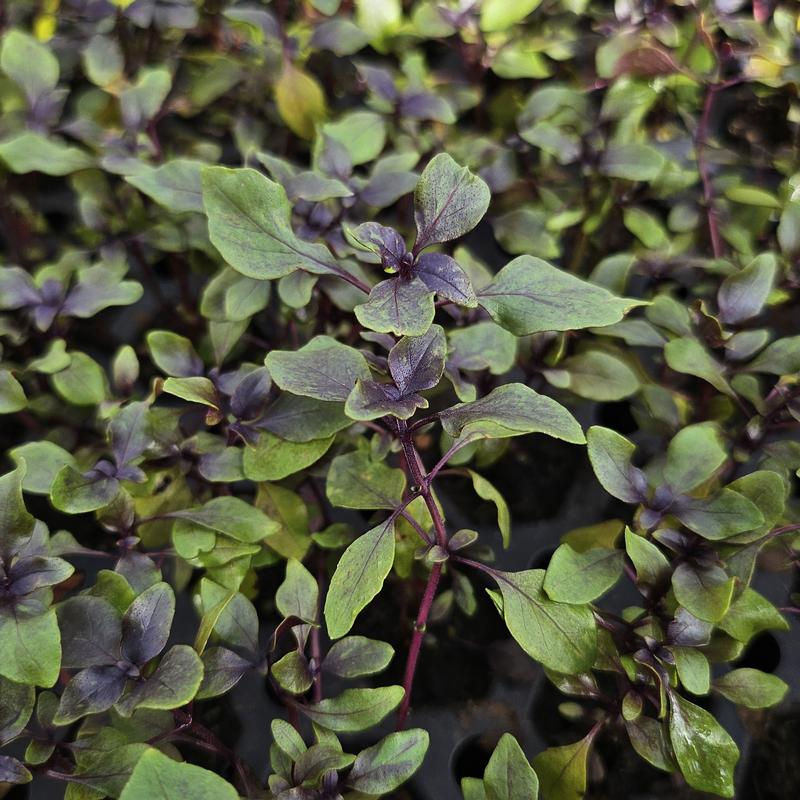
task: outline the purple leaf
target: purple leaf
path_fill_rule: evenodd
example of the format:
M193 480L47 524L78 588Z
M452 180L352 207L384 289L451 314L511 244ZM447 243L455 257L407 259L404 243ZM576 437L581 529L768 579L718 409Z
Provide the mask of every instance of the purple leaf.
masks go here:
M385 208L395 203L401 197L413 191L418 181L418 175L413 172L408 171L404 172L384 172L373 175L359 193L359 199L368 205L378 208Z
M135 281L121 281L116 273L102 265L98 265L81 270L78 282L68 294L63 305L63 313L80 318L87 318L110 306L127 305L134 303L143 295L142 285Z
M213 697L223 694L236 685L243 675L254 666L251 662L225 647L212 647L203 654L204 672L203 680L197 695L198 699Z
M264 366L249 373L238 383L231 397L231 411L238 420L253 420L259 417L263 411L268 397L271 384L269 373Z
M363 64L358 64L357 67L362 79L365 81L370 90L384 99L394 103L397 99L399 95L393 76L388 70Z
M17 785L27 783L32 780L32 776L28 769L18 760L10 756L0 755L0 784L4 784Z
M436 292L439 297L465 307L477 307L477 300L469 277L455 260L449 256L441 253L424 253L417 259L417 275L431 290Z
M175 609L175 597L172 588L164 582L159 582L142 592L131 604L122 620L122 655L134 664L141 666L161 652L165 646L168 638Z
M374 222L369 222L359 225L353 232L353 236L363 247L380 256L382 266L386 269L396 272L400 270L407 252L406 244L402 236L392 228L384 226Z
M109 424L109 430L112 450L114 454L115 464L119 469L143 453L153 440L147 429L149 405L143 401L131 403L119 411ZM119 474L117 469L116 477L128 479Z
M432 291L419 279L407 280L397 277L382 281L371 289L367 302L356 307L355 314L361 324L377 332L391 332L397 335L407 335L418 336L424 333L433 321L435 310Z
M57 607L57 612L62 644L62 666L66 668L77 668L116 663L120 657L120 643L122 632L120 615L108 601L99 597L85 595L68 599Z
M417 408L425 408L428 404L426 400L416 393L410 393L403 396L395 385L389 384L383 384L370 380L359 380L350 395L344 408L350 418L361 420L370 420L389 415L403 419L407 419L413 415Z
M6 267L0 271L0 309L16 309L39 304L41 300L40 293L29 273L18 267Z
M53 557L35 556L28 558L17 560L10 568L8 576L12 593L17 596L25 595L43 587L55 585L65 580L74 572L74 567L62 558Z
M415 256L432 244L445 242L461 237L475 227L485 214L490 202L490 191L485 182L465 167L460 167L447 153L440 153L431 160L423 171L415 190L415 217L417 237L414 247Z
M53 721L58 725L68 724L86 715L100 713L112 707L121 697L128 679L126 672L116 665L97 665L83 670L73 677L62 694L58 710Z
M391 375L402 396L432 388L437 385L443 373L447 346L443 329L438 325L432 325L425 334L415 337L404 337L391 350L388 357L388 364Z
M456 118L453 108L443 97L427 92L413 92L405 95L400 99L399 110L402 116L415 119L436 121L450 124L454 122Z

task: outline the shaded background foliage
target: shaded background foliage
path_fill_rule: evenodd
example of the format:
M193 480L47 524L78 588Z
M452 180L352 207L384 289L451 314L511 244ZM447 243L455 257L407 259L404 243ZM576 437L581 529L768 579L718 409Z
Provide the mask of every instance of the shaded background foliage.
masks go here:
M48 2L4 6L0 66L3 270L0 276L0 405L4 453L0 638L0 777L21 785L9 796L136 799L187 780L196 797L460 797L474 798L573 797L733 795L735 748L715 717L745 752L734 773L737 797L783 798L797 795L797 599L798 341L798 10L792 2L678 2L309 0L260 4L171 0ZM381 786L362 777L403 698L406 653L421 645L407 738L385 740L388 775ZM530 630L544 608L570 629L564 638ZM413 621L442 573L423 636ZM443 187L460 201L446 225L439 214ZM415 453L437 475L436 496L420 475ZM440 502L451 544L434 538ZM517 606L512 581L524 586L530 603ZM207 771L164 759L154 745ZM348 564L370 545L362 573Z

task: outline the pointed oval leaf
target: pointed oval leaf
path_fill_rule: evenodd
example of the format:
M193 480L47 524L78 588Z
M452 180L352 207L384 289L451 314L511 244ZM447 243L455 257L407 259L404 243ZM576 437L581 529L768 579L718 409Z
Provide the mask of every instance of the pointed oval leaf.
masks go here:
M537 776L529 763L517 741L511 734L505 733L500 739L491 756L484 773L484 783L487 800L537 800L539 785Z
M428 747L429 739L428 733L420 728L390 734L374 745L360 752L357 757L347 778L347 787L355 791L371 795L381 795L393 791L409 780L422 764Z
M553 266L540 258L524 255L513 260L496 274L491 283L478 291L478 302L498 324L518 336L547 331L561 331L604 326L619 322L629 310L645 303L633 299L617 297L603 287L582 280Z
M670 709L669 728L671 744L682 773L688 784L696 789L728 797L734 797L733 771L739 758L739 751L734 741L711 714L673 692L670 696Z
M327 336L317 336L297 351L272 351L266 356L265 363L274 382L281 388L294 394L325 401L346 401L358 379L366 380L372 377L366 360L362 353Z
M358 732L376 725L398 706L404 694L402 686L386 686L388 687L348 689L338 696L310 705L299 706L299 710L313 722L328 730L336 732Z
M139 759L120 796L120 800L172 800L190 797L194 800L239 800L239 794L230 784L213 772L191 764L176 761L154 748L149 748Z
M551 398L539 394L523 384L513 383L498 387L484 397L473 402L456 405L439 413L444 430L457 441L486 438L494 439L533 433L543 433L576 444L582 444L586 441L580 426L567 409Z
M333 274L341 272L327 247L298 239L291 227L291 208L283 187L253 169L231 169L223 167L204 167L201 172L203 202L208 219L210 239L227 263L237 271L249 277L263 280L279 278L299 269L314 273Z
M593 665L597 646L594 616L588 606L559 603L550 600L542 589L546 571L536 569L517 573L499 572L494 573L502 598L502 613L511 634L527 653L546 667L555 671L572 674L587 671Z
M332 578L325 602L324 614L330 636L333 640L342 637L349 631L358 615L380 591L394 561L395 551L394 519L390 518L356 539L342 554Z
M489 205L491 194L488 185L466 167L460 167L447 153L440 153L432 159L423 171L415 190L415 218L417 234L414 250L416 254L432 244L446 242L458 238L473 229L483 217Z
M160 653L165 647L170 631L175 610L175 596L171 587L166 582L158 582L142 592L131 604L122 619L122 655L137 665L142 665Z

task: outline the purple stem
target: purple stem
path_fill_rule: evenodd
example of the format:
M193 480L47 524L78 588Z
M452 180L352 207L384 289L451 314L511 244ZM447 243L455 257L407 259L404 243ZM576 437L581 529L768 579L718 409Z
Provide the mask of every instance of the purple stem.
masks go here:
M435 598L442 570L442 562L437 562L431 568L417 616L407 659L403 683L404 695L397 714L396 730L401 730L405 727L409 711L414 679L422 643L432 605ZM431 492L430 482L415 447L411 433L405 421L398 421L398 432L409 471L423 498L434 524L437 544L445 550L447 547L447 536L444 521Z

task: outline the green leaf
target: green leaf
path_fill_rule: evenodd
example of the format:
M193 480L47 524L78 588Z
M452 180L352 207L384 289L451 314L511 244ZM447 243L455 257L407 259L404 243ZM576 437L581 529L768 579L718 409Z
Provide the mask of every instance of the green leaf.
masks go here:
M687 563L681 563L675 570L672 577L672 585L677 601L699 619L710 622L717 622L725 615L730 605L736 580L727 576L722 568L715 566L700 568Z
M540 793L541 800L582 800L586 791L588 758L593 738L591 733L583 739L573 744L549 748L534 758L533 766L539 779Z
M742 184L737 184L726 188L724 194L728 199L741 204L751 206L756 206L775 209L781 209L781 204L774 194L763 188L757 186Z
M366 302L355 307L356 318L362 325L377 332L392 333L398 336L422 336L432 324L435 315L434 294L420 278L406 280L398 276L382 281L372 288Z
M626 527L625 534L625 543L626 551L634 566L637 576L637 582L651 586L658 586L670 577L671 571L670 562L657 546L643 536L639 536Z
M351 628L357 616L380 591L394 561L395 549L394 519L390 518L356 539L342 554L334 572L325 601L324 614L330 637L335 640L345 635Z
M517 0L513 3L509 3L505 0L485 0L481 5L480 27L484 32L505 31L521 21L541 4L541 0Z
M176 213L191 212L204 213L200 172L203 162L190 159L176 158L160 166L125 178L126 181L167 209Z
M36 693L33 686L17 683L0 676L0 745L4 745L13 739L24 730L32 714L36 699Z
M325 401L346 401L358 379L369 380L371 376L368 364L362 353L327 336L316 336L297 351L272 351L265 357L265 364L273 380L280 388L295 394Z
M19 174L38 172L53 176L65 176L94 166L94 160L84 151L78 147L67 145L60 138L49 137L39 133L29 131L0 142L0 158L12 172Z
M23 482L26 474L26 467L25 463L20 463L15 469L0 476L0 557L10 560L30 537L34 529L35 519L26 509L22 493Z
M299 443L286 441L265 431L260 434L259 439L255 446L245 446L243 457L243 466L245 477L255 481L277 481L299 472L318 461L332 445L334 437Z
M313 139L316 124L327 117L327 105L325 95L321 85L314 76L285 59L283 69L275 85L276 106L281 117L288 127L298 136L305 139Z
M382 152L386 138L386 125L382 116L370 111L354 111L343 115L334 122L326 123L322 128L323 133L340 143L347 150L352 164L357 165L373 161Z
M789 630L789 624L774 605L753 589L747 586L731 605L727 613L719 623L719 627L734 638L741 642L746 643L753 637L764 630Z
M727 797L734 796L733 773L740 754L736 744L711 714L671 691L669 696L670 702L669 733L674 752L682 773L688 784L694 788Z
M275 594L275 600L276 606L285 619L293 615L305 621L309 625L295 626L292 630L301 647L303 647L312 625L316 625L318 621L318 613L319 591L316 579L297 559L287 559L285 578Z
M728 382L725 378L723 365L713 358L697 340L687 337L674 339L667 343L664 348L665 359L669 367L677 372L695 376L701 378L709 383L722 393L730 396L734 394Z
M61 639L55 611L51 609L43 614L31 617L11 613L0 616L0 675L18 683L49 687L54 685L58 677L61 661Z
M623 571L624 551L601 548L595 548L582 552L575 551L569 544L564 543L557 548L552 557L546 571L543 587L550 599L558 602L578 605L591 602L607 592L621 577Z
M498 525L502 538L504 547L508 547L510 543L511 531L511 522L510 513L506 502L501 493L486 479L475 471L468 469L466 471L472 481L473 487L477 495L484 500L495 504L497 511L497 519Z
M16 412L25 408L27 404L27 399L23 387L16 379L11 372L5 369L0 369L0 414L7 414Z
M785 682L776 676L751 668L738 668L730 671L713 682L713 688L719 693L736 704L750 708L765 708L778 704L785 696L789 688Z
M387 643L360 636L348 636L337 641L330 647L322 663L322 667L325 671L343 678L355 678L378 673L386 668L394 655L394 649Z
M516 739L510 733L505 733L500 739L491 756L485 770L483 779L487 800L537 800L539 784L536 774L530 765Z
M303 694L309 690L313 682L313 678L309 669L308 662L304 655L296 650L291 650L272 665L271 672L276 681L280 684L281 688L290 694L298 695Z
M749 371L766 373L778 375L786 375L800 371L800 336L794 336L779 339L768 345L747 367Z
M260 483L256 497L256 506L277 522L280 528L268 538L268 547L286 558L303 559L311 543L308 508L302 498L294 492L284 487L269 483Z
M678 646L670 648L675 660L675 664L680 682L691 693L697 695L703 695L708 693L710 686L710 666L706 656L695 647L682 647Z
M149 748L139 759L120 796L120 800L175 800L183 797L195 800L239 800L239 794L230 784L213 772L191 764L178 762L163 754L155 748Z
M347 689L335 698L326 699L316 704L300 706L298 709L313 722L328 730L336 732L358 732L376 725L398 706L404 694L402 686L386 686L388 687Z
M60 469L56 474L50 490L51 501L56 508L67 513L83 513L103 508L111 503L120 491L120 485L118 479L93 471L86 473L81 473L68 464Z
M160 709L168 710L178 708L185 705L193 700L200 686L203 676L203 663L193 648L187 645L175 645L167 651L152 674L143 682L138 684L117 706L123 715L128 716L137 708Z
M346 779L346 786L352 790L370 795L381 795L392 792L412 777L421 765L427 752L429 741L428 733L421 729L411 729L390 734L374 745L359 753Z
M513 383L498 387L484 397L473 402L456 405L441 412L440 417L444 429L450 436L459 441L484 438L493 439L503 438L531 433L542 433L576 444L583 444L585 440L580 426L571 414L555 400L536 392L523 384Z
M646 497L647 480L643 472L632 464L632 457L636 449L634 444L613 430L599 426L591 426L586 435L588 453L594 472L604 489L613 496L627 503L640 503Z
M223 167L204 167L201 171L203 202L208 218L210 239L227 263L237 271L249 277L265 280L278 278L300 269L319 274L334 274L340 271L333 257L326 247L301 240L295 234L291 226L291 209L284 188L253 169L230 169Z
M610 353L596 349L589 349L570 357L559 363L556 369L546 371L545 376L550 383L560 388L567 389L580 397L607 402L621 400L634 394L640 389L640 381L633 369L622 359Z
M729 324L738 324L758 315L762 310L774 283L778 266L776 256L771 253L765 253L758 256L747 266L725 279L721 285L717 295L721 322Z
M593 665L596 651L596 632L593 614L588 606L559 603L550 600L542 590L546 571L535 569L516 573L492 572L502 595L502 613L509 631L524 650L533 658L554 671L572 674L586 671Z
M652 181L658 176L666 162L665 157L656 149L652 146L638 143L618 144L611 143L605 147L600 164L600 172L608 177L634 181Z
M449 361L461 370L476 371L487 369L493 374L501 375L509 371L516 360L517 340L512 334L489 320L462 328L457 328L447 333L450 346Z
M212 381L204 377L190 377L180 378L170 377L165 380L162 389L165 393L173 395L189 402L207 406L215 412L209 420L209 424L215 424L221 416L219 411L221 403L218 393Z
M414 247L414 254L433 244L447 242L462 236L474 228L488 210L491 195L488 185L466 167L461 167L446 153L440 153L433 158L424 169L416 186L414 198L417 235Z
M702 423L685 427L670 441L667 451L667 459L664 471L664 477L675 493L682 494L690 492L711 478L727 460L727 452L723 443L719 426L713 423Z
M92 406L100 404L107 396L107 383L106 376L100 365L88 356L81 352L72 352L70 364L67 368L54 374L51 379L56 392L68 402L78 406Z
M671 512L686 526L708 540L720 540L742 532L756 529L764 523L764 517L758 507L745 497L729 489L724 489L709 498L686 498Z
M604 288L582 280L553 266L539 258L523 255L513 260L496 274L492 281L478 291L478 302L498 324L518 336L547 331L562 331L609 325L620 321L628 310L645 303L641 301L617 297Z
M0 69L24 91L29 107L33 108L41 97L50 93L57 86L60 72L58 60L51 49L32 36L18 29L12 28L5 34L0 51Z
M365 509L394 509L401 504L406 482L405 475L402 470L389 467L383 462L372 461L366 453L358 451L334 457L329 470L326 490L328 498L333 505L344 508Z
M202 505L168 513L168 516L177 519L175 527L197 525L246 543L257 543L277 532L279 524L259 509L234 496L223 496L211 499Z

